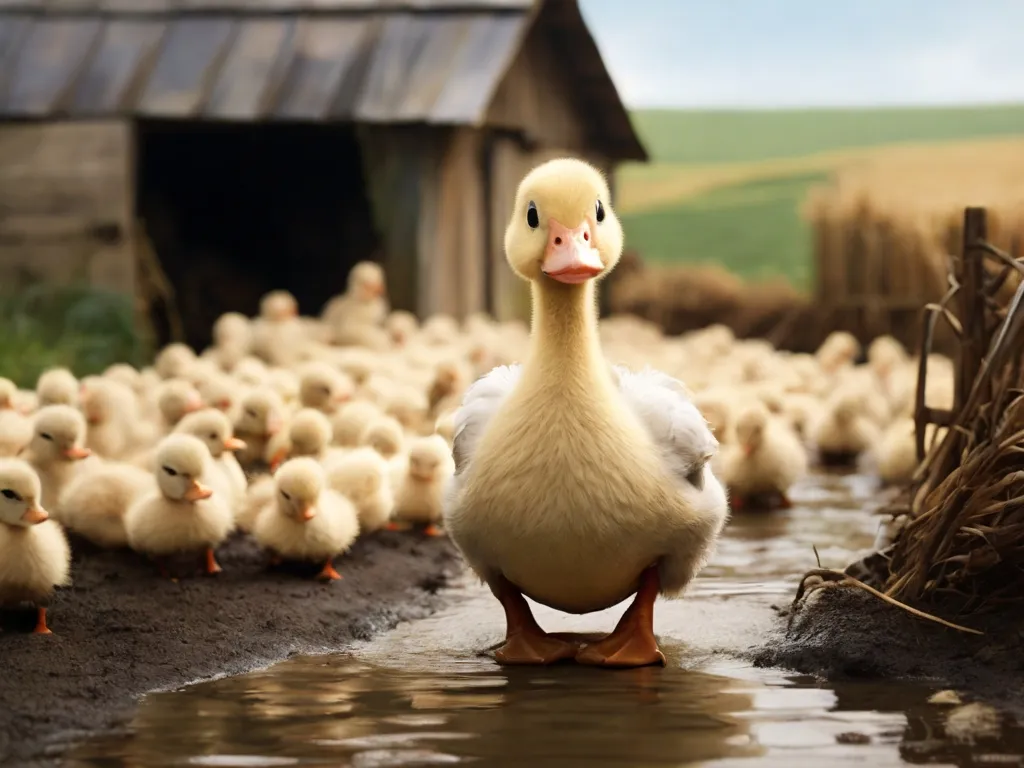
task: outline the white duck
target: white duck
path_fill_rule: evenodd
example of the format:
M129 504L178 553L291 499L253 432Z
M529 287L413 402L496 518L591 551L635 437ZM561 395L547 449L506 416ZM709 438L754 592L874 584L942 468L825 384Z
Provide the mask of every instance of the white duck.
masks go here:
M577 159L558 159L532 170L521 183L505 239L506 256L515 273L532 283L533 317L529 354L524 364L497 368L470 386L457 413L453 453L457 470L446 495L445 526L473 569L489 586L506 611L507 638L495 656L504 664L543 664L574 656L579 663L608 666L637 666L665 662L653 634L653 604L658 594L678 595L704 564L728 516L726 493L708 465L719 446L681 383L658 371L631 372L610 366L603 356L598 329L596 279L607 275L619 260L623 245L622 229L610 206L608 186L598 170ZM583 647L545 633L536 622L523 595L565 612L586 613L610 607L635 594L633 603L608 638Z

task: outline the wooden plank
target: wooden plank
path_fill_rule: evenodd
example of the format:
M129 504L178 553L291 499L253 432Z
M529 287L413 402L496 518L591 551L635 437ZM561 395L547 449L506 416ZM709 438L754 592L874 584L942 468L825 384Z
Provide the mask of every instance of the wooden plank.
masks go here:
M278 118L319 120L330 114L348 69L356 62L366 36L373 28L369 18L303 20L290 73L282 87L282 93L272 113Z
M226 52L237 22L232 18L203 16L179 18L172 22L159 56L138 105L138 111L145 115L167 117L190 117L199 113L216 76L222 57Z
M466 122L475 123L483 119L489 104L502 78L513 60L527 23L524 16L502 16L498 17L481 17L473 19L443 89L433 104L429 117L432 121L458 123Z
M7 113L24 116L41 117L52 113L61 98L73 85L86 60L101 29L101 23L96 19L74 18L38 19L33 25L28 38L24 41L17 59L13 64L11 78L7 91L5 109Z
M122 19L109 20L105 25L99 47L79 81L72 99L73 112L78 115L94 115L107 114L121 111L134 102L133 95L157 51L166 27L162 21Z
M268 95L276 90L292 59L296 32L296 21L289 19L255 19L242 22L232 47L225 60L204 113L211 118L252 119L263 113Z

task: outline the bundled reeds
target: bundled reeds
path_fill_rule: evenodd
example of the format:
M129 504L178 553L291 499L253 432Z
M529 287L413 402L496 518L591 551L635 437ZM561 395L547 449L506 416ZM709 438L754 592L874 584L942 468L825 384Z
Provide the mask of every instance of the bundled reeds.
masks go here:
M926 407L919 390L918 407L919 452L923 452L922 432L927 421L950 425L944 439L928 451L901 503L907 520L887 553L888 566L881 580L887 597L909 603L954 605L958 613L977 612L1024 599L1024 353L1024 283L1006 302L994 298L1002 293L1010 275L1024 275L1024 263L993 247L985 238L985 211L970 208L965 218L963 254L942 304L933 308L928 327L947 319L955 330L960 347L953 409L939 412ZM986 262L999 272L994 276L982 266Z
M708 264L665 266L645 266L634 255L627 272L614 275L608 289L608 308L614 314L633 314L660 325L667 334L679 334L717 324L728 326L738 338L766 337L779 347L812 352L829 332L819 324L805 322L815 311L806 298L785 280L777 279L749 283L718 265Z
M841 315L837 323L864 340L889 332L908 345L916 341L920 306L939 299L946 290L947 265L951 254L957 253L962 236L961 217L965 205L985 205L989 211L989 240L1005 251L1018 256L1024 233L1024 141L1013 139L934 147L909 147L886 150L841 169L827 185L813 189L802 212L812 225L816 274L816 301ZM1007 299L1016 286L1016 277L1003 284L999 298ZM936 341L937 349L947 349L953 340L944 332Z

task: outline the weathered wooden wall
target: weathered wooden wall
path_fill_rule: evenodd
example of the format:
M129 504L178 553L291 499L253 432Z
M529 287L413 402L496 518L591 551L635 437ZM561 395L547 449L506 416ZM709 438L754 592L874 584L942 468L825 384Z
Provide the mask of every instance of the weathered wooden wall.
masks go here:
M80 281L125 293L135 291L135 272L131 246L133 190L131 126L124 121L35 124L0 124L0 286L9 287L40 280L60 284Z

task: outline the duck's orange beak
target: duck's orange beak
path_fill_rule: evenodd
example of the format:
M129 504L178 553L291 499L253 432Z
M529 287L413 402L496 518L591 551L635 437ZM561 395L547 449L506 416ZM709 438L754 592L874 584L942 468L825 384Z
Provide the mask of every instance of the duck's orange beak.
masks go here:
M246 449L246 443L242 440L231 436L224 441L224 449L230 451L238 451Z
M68 459L77 460L88 458L92 453L90 449L78 446L73 446L65 451L64 454Z
M281 449L273 455L270 460L269 465L271 472L275 472L285 460L288 455L288 451L284 449Z
M571 229L552 218L549 222L549 236L541 270L550 277L560 282L568 284L580 284L601 274L605 268L599 253L593 246L590 222L586 220L576 228Z
M37 505L27 510L23 515L21 519L25 522L31 525L35 525L48 520L49 516L47 512L41 507Z
M300 517L302 521L307 522L313 518L316 514L316 510L314 506L310 505L304 508L300 513Z
M213 494L213 490L206 487L198 481L193 481L192 485L184 495L184 500L191 502L196 502L210 498Z

